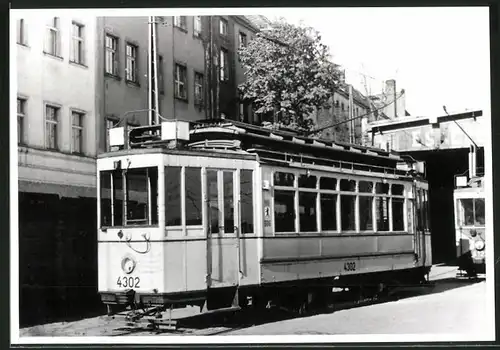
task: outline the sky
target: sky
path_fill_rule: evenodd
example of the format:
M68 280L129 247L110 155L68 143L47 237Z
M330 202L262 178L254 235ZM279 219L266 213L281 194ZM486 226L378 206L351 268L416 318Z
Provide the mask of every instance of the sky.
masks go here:
M321 33L323 43L329 46L333 61L346 69L346 80L364 94L378 94L386 80L395 79L397 90L406 89L406 109L413 116L444 116L443 104L450 113L482 109L485 116L490 114L489 16L487 7L369 8L347 8L253 8L155 9L155 15L236 15L257 14L264 15L272 20L282 17L289 23L302 24L313 27ZM79 15L87 14L104 16L151 15L151 9L130 9L118 11L114 9L92 10L79 10ZM57 10L63 14L71 14L72 10ZM366 87L360 73L367 75ZM37 10L33 15L38 15L43 10Z
M397 90L406 89L406 109L414 116L444 115L443 104L447 107L448 112L462 112L466 110L485 109L490 107L489 18L488 9L477 7L457 8L338 8L262 9L259 13L273 20L283 17L288 23L310 25L321 33L323 43L329 46L333 61L346 67L346 80L363 93L375 94L380 92L385 80L396 79ZM360 73L368 75L366 88Z

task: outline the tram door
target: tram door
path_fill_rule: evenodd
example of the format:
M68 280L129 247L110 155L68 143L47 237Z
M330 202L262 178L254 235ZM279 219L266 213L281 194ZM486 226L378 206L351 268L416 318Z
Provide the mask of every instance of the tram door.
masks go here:
M428 187L425 183L417 181L414 188L415 192L415 202L414 200L415 208L415 233L416 237L415 242L415 252L417 255L418 261L424 264L427 260L426 241L427 215L427 200L426 195Z
M207 287L211 288L237 286L239 275L238 238L238 203L236 173L234 170L217 169L207 169L206 175L207 187L207 207L208 235L207 239L208 269Z

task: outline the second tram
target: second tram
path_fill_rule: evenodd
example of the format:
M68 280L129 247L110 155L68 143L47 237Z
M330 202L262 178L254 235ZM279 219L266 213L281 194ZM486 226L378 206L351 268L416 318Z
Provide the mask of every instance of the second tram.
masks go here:
M467 181L467 177L456 177L456 181L457 187L454 191L455 221L456 247L459 269L460 272L464 271L468 276L473 277L480 273L485 273L485 252L486 248L485 227L485 207L484 176L479 176Z

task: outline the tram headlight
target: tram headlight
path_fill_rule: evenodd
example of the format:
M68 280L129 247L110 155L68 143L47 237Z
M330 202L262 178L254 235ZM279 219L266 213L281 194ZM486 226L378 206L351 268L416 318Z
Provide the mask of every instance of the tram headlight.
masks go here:
M123 271L127 274L128 274L132 273L135 268L136 264L135 260L131 257L127 256L123 258L121 265Z
M482 240L477 240L476 242L475 240L474 246L476 250L480 251L484 249L485 247L485 242Z

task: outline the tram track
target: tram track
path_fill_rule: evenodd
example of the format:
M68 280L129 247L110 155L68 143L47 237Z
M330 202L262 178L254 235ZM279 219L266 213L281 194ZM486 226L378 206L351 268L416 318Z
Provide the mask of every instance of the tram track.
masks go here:
M162 329L161 325L158 329L151 329L146 326L123 329L118 333L114 333L113 336L123 336L144 335L151 336L174 335L207 336L228 335L234 332L247 328L268 323L279 322L292 319L322 315L350 309L397 301L397 300L427 294L436 287L436 283L432 282L427 284L416 286L395 287L394 292L384 296L372 297L334 302L330 301L323 307L312 310L305 314L301 315L285 308L274 306L270 308L262 310L243 309L229 314L220 314L208 316L203 314L195 315L182 319L178 320L179 327L175 329Z

